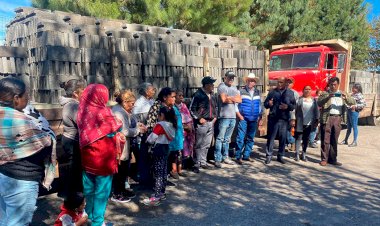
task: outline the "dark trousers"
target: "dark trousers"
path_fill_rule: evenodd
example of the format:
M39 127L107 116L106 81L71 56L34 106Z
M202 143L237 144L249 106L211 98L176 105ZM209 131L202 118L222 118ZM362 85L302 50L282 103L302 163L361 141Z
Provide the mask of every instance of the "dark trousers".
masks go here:
M62 151L57 153L57 159L60 165L60 186L59 193L65 196L73 192L82 192L83 190L82 175L82 171L80 151L79 142L66 137L62 135Z
M308 146L309 140L310 135L312 130L312 126L310 125L304 125L303 127L303 131L301 132L296 132L296 155L300 154L299 153L299 151L301 144L301 139L302 141L302 152L306 152Z
M268 119L268 133L267 137L266 154L267 157L272 157L273 153L274 142L277 135L278 133L279 139L279 147L278 156L282 157L283 155L284 157L287 134L288 126L289 122L281 119L279 120Z
M123 193L124 190L125 192L125 183L127 179L129 170L130 160L125 160L127 161L120 161L120 163L118 166L118 171L115 175L114 173L113 182L113 192L115 195L119 195Z
M146 186L151 186L153 180L151 172L151 154L149 153L149 149L148 145L146 142L147 135L144 135L141 140L140 150L138 160L139 183Z
M328 161L329 163L333 163L337 162L337 149L338 139L340 134L341 128L341 123L342 119L341 116L328 116L326 124L321 125L321 130L320 128L321 136L321 160L324 161Z
M166 144L156 144L154 148L153 149L153 165L154 187L154 193L155 197L159 198L161 194L165 193L167 181L168 169L167 171L168 153L168 145Z

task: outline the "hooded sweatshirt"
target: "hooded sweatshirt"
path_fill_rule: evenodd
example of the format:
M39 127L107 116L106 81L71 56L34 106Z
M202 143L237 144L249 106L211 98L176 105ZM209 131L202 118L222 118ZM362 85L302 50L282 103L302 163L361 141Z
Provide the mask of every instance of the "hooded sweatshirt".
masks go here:
M63 106L62 114L63 128L64 129L63 136L76 141L79 141L79 136L77 124L77 115L79 103L78 101L72 98L69 98L61 96L60 98L59 96L59 102L61 106Z
M157 123L153 129L153 132L148 136L147 141L148 143L153 144L168 144L174 139L176 130L175 130L172 123L165 121L159 121L161 122L157 122Z

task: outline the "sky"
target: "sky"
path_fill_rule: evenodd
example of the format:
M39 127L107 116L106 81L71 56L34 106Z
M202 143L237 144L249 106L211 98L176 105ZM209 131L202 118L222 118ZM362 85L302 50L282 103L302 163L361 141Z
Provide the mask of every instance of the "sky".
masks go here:
M14 10L15 8L23 6L31 6L31 0L0 0L0 45L4 43L5 33L6 29L6 25L14 16L15 15ZM380 0L365 0L364 2L369 4L369 10L368 19L370 22L373 18L380 17Z

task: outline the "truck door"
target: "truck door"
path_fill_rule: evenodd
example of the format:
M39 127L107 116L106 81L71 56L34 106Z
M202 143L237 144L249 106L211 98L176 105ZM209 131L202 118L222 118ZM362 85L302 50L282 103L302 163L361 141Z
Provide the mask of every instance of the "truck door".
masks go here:
M345 52L333 51L334 52L329 52L325 54L325 60L321 75L321 82L320 86L322 89L325 88L329 79L336 76L342 80L342 74L344 74L344 67L346 59L346 54Z

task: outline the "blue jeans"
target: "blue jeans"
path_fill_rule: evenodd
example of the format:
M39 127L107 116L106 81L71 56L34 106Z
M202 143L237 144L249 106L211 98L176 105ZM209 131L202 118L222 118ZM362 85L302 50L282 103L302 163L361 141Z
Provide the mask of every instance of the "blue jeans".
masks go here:
M357 142L358 132L358 122L359 112L350 110L348 110L347 115L348 116L347 129L345 140L347 141L351 133L351 132L353 128L354 134L354 142Z
M225 159L228 158L229 150L229 145L232 134L235 127L236 121L236 119L220 119L219 122L219 131L218 135L216 139L215 148L215 154L214 154L216 162L220 162Z
M82 177L83 181L83 193L86 199L86 205L85 209L88 215L88 217L92 222L91 226L100 226L103 224L108 198L110 194L112 185L112 175L108 176L99 176L88 173L83 171Z
M0 226L10 226L29 225L32 220L33 214L36 208L36 202L38 195L38 182L32 181L18 180L7 176L0 173Z
M235 155L236 159L240 159L242 154L243 153L243 159L248 159L252 150L252 148L254 144L254 138L256 133L257 127L257 121L252 121L240 120L238 124L238 128L236 140L236 151ZM243 147L244 149L244 153L243 151Z

